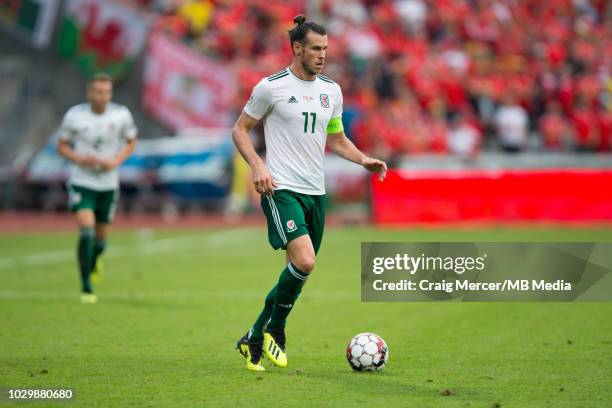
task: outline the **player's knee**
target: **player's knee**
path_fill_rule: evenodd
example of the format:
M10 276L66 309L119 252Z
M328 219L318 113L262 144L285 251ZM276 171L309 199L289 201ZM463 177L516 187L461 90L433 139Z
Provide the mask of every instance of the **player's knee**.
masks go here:
M298 269L304 273L310 274L314 269L315 267L315 258L310 256L303 256L305 257L300 257L300 259L296 260L295 265Z
M95 221L86 217L82 217L77 220L80 228L88 228L95 232Z
M81 210L77 211L76 216L77 221L80 227L93 228L95 227L95 217L94 213L90 210L86 209L87 210Z

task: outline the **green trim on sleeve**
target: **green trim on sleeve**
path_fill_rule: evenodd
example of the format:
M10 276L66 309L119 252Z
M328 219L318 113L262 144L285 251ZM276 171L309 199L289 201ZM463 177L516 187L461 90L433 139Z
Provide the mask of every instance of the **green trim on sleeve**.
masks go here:
M335 118L331 118L328 124L326 131L327 134L333 134L342 132L344 130L343 126L342 119L341 117L337 117Z

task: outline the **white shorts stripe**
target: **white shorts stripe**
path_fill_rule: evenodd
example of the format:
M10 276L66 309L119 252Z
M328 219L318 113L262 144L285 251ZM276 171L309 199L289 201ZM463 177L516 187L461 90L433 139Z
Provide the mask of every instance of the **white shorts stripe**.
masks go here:
M284 244L288 243L287 242L286 237L282 228L282 224L280 218L280 216L273 200L270 196L267 196L268 201L270 206L273 219L280 237Z
M273 221L277 228L277 230L282 240L282 238L281 229L280 229L278 221L276 217L276 214L273 209L271 200L269 196L265 196L268 201L273 219Z
M284 244L287 244L288 241L284 231L281 218L277 207L273 198L271 196L270 199L272 204L273 210L276 214L280 231L281 233Z
M268 196L266 196L268 200L271 210L272 215L281 239L286 246L287 243L287 239L283 229L279 213L274 201L272 197Z

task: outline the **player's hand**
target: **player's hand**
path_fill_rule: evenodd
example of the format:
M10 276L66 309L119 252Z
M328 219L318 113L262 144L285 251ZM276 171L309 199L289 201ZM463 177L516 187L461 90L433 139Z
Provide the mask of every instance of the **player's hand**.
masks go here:
M276 185L273 179L266 166L262 164L252 168L252 178L254 186L257 192L264 195L273 195Z
M100 159L99 161L98 159L98 164L101 170L105 171L109 171L114 169L118 167L120 165L119 164L116 160L112 159Z
M380 181L383 181L386 175L387 171L387 167L386 163L380 160L368 157L363 158L362 166L369 171L374 173L378 173Z
M77 164L84 167L95 168L98 166L98 161L95 157L90 155L85 155L87 156L82 156L77 160Z

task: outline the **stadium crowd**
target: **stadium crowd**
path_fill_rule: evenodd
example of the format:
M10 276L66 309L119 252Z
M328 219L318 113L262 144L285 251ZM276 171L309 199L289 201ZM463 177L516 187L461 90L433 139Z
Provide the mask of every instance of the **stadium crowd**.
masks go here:
M295 14L310 12L309 17L327 26L331 39L324 73L341 84L344 94L344 119L346 132L361 149L383 156L429 152L451 153L469 157L486 148L514 152L527 150L604 152L612 150L612 78L610 74L612 55L612 3L605 0L322 0L316 15L300 1L271 2L264 0L206 0L200 1L158 0L154 5L161 14L155 27L177 36L197 51L224 61L238 76L241 89L235 103L236 111L240 110L257 80L289 64L290 49L286 33Z

